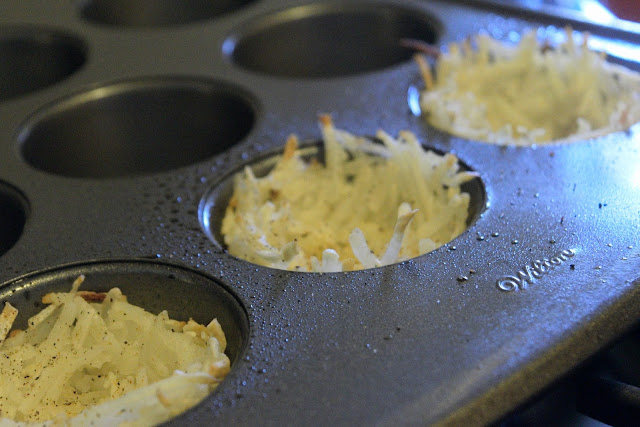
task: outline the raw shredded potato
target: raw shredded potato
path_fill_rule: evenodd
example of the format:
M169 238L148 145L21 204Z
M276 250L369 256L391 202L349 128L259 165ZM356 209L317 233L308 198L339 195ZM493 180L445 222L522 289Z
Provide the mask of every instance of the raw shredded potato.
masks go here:
M640 75L624 67L607 62L602 54L589 50L587 46L588 35L584 33L582 45L573 41L572 30L566 29L567 41L556 48L539 45L533 32L525 34L517 46L500 42L486 35L477 35L474 50L469 39L461 44L450 44L448 52L439 55L433 77L425 60L420 61L426 89L422 94L420 102L422 111L429 123L445 131L466 138L501 144L528 145L552 142L563 143L599 136L626 129L640 121Z
M226 341L220 325L215 319L207 327L192 320L182 322L170 319L165 310L156 316L128 302L117 287L105 294L77 291L84 278L80 276L74 283L71 292L47 294L42 300L49 306L29 320L27 331L13 331L0 345L0 425L112 425L142 426L153 425L167 420L201 401L229 372L229 360L224 353Z
M222 231L229 253L253 263L275 268L304 271L329 272L355 270L391 264L429 252L454 238L466 228L469 194L460 191L460 185L477 175L459 170L458 159L452 154L439 155L430 151L425 151L412 133L402 131L397 140L380 130L377 134L380 144L335 128L329 116L321 116L321 124L325 153L325 165L316 161L306 162L297 148L296 136L289 137L283 155L269 174L261 178L256 177L250 167L235 176L233 195L222 223Z

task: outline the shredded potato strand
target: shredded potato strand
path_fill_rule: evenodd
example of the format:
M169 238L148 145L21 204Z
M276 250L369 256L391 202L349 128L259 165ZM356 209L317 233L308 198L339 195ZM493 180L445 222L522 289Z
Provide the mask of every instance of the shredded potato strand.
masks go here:
M433 125L458 136L501 144L528 145L552 142L568 142L598 136L625 129L640 121L640 74L606 61L603 56L587 48L587 34L583 35L584 43L577 45L573 38L571 29L566 29L567 41L554 49L540 48L534 32L525 34L518 45L514 46L495 40L486 35L479 35L475 40L476 50L472 49L468 39L460 47L456 44L450 45L449 52L440 54L435 69L435 78L424 72L425 60L418 62L426 87L421 97L421 108L427 120Z
M298 150L292 151L288 141L284 155L266 177L257 178L249 167L235 177L233 195L222 223L222 233L230 253L251 262L275 268L318 272L354 270L391 264L423 254L451 240L465 229L470 196L460 190L460 185L475 177L473 173L460 171L456 157L450 154L443 156L424 150L413 134L403 131L397 139L381 131L377 135L382 144L336 129L328 116L322 116L320 122L325 151L325 164L305 161Z

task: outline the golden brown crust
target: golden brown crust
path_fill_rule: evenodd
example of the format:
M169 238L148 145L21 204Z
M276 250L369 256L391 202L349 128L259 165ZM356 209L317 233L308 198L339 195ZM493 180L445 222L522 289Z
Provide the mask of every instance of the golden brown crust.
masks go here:
M2 311L0 314L0 344L3 341L9 332L18 313L18 310L12 306L9 302L6 302Z
M156 389L156 396L158 400L165 408L169 408L171 405L171 401L160 389Z
M466 37L463 42L462 45L463 52L464 56L469 57L471 57L473 53L472 47L471 45L471 41L470 37Z
M400 39L400 45L423 53L426 55L437 59L440 56L441 52L438 47L421 40L413 39Z
M230 369L230 364L228 359L224 359L211 364L209 368L209 374L213 376L220 381L229 373Z
M413 56L419 67L422 78L425 84L427 90L432 90L434 86L433 75L432 75L430 67L427 62L424 56L425 55L417 54Z
M233 209L235 209L237 206L238 200L237 202L237 198L234 194L230 200L228 206Z
M88 302L103 302L106 297L107 293L103 292L83 291L76 291L75 295L79 296ZM48 293L43 296L42 301L45 304L52 304L56 302L58 293Z
M319 116L319 120L322 126L323 126L327 127L332 126L332 121L331 116L326 114L323 114Z
M84 299L85 301L90 302L103 302L106 296L108 294L103 292L83 291L78 291L76 294Z
M43 304L52 304L54 301L54 295L55 297L56 293L48 293L43 296L41 301L42 301Z
M278 199L280 195L280 191L275 189L270 189L269 192L269 200L274 201Z
M294 155L298 147L298 139L296 135L293 134L288 137L286 141L284 150L283 157L286 160L291 159Z

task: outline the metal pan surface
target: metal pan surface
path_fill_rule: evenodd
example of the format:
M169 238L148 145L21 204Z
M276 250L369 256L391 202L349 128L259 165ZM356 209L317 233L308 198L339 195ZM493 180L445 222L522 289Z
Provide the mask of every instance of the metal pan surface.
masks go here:
M214 8L208 2L164 0L151 7L140 1L53 2L26 0L0 5L0 185L0 302L11 299L26 313L34 308L33 298L80 272L104 286L111 277L127 282L144 303L196 312L219 311L234 335L232 372L208 399L168 424L403 424L485 424L501 420L628 331L640 316L640 127L572 144L521 148L498 146L451 136L433 128L411 112L406 94L421 81L411 53L397 42L402 38L419 38L440 46L483 31L505 39L539 27L551 35L569 24L577 31L590 31L593 42L607 48L611 60L639 70L640 33L635 27L600 24L550 10L536 11L496 3L402 0L316 1L226 1ZM311 144L319 140L318 113L331 113L336 126L361 135L410 129L429 148L454 154L481 177L471 188L473 219L465 233L433 252L399 264L359 272L320 274L281 271L254 265L229 255L216 241L221 207L229 197L228 178L245 165L269 161L292 132Z

